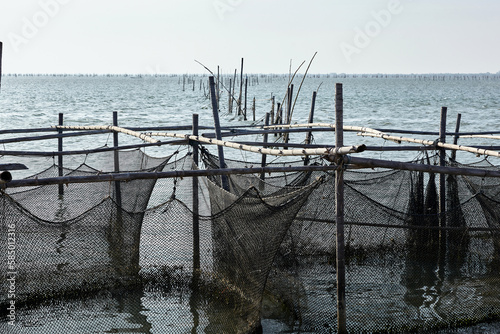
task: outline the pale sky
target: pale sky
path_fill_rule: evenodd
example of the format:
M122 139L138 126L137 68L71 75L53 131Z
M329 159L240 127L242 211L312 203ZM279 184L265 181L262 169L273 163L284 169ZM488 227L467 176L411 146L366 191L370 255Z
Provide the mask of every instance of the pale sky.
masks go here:
M224 73L231 73L240 66L241 58L245 58L245 73L288 73L291 60L293 69L305 60L304 71L313 54L318 51L309 73L495 73L500 71L500 0L239 0L0 0L0 41L4 42L3 73L207 73L194 59L215 71L218 64Z

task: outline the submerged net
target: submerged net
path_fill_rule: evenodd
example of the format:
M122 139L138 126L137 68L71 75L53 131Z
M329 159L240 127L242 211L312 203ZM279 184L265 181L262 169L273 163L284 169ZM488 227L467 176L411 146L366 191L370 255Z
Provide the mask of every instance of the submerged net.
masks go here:
M335 214L334 172L293 172L269 175L229 175L229 189L222 189L221 177L177 178L120 182L119 200L115 183L68 184L62 197L58 196L58 186L47 186L30 189L8 189L1 197L2 222L1 243L8 245L9 226L16 225L16 297L19 302L47 299L56 296L75 296L116 286L139 284L147 294L176 290L186 294L188 318L179 317L169 330L174 332L241 333L259 332L262 318L280 321L284 331L330 333L336 329ZM348 169L344 173L345 183L346 305L348 331L353 332L399 332L461 325L500 317L500 204L500 179L457 176L446 176L447 208L445 215L438 215L438 175L417 172L386 170L369 171ZM132 172L193 169L191 155L154 159L134 151L120 154L120 169ZM84 175L113 171L113 163L108 163L107 168L83 165L75 170L66 170L65 174ZM206 151L202 161L208 169L219 167L218 159ZM227 167L242 168L260 164L226 159ZM7 259L2 259L3 290L9 290ZM193 214L193 192L196 188L199 194L198 214ZM36 177L56 176L58 168L52 167ZM272 166L304 165L303 161L277 163ZM499 170L485 161L473 167ZM0 299L3 305L9 302L5 293ZM311 164L324 164L321 159L312 159ZM111 156L96 161L113 161Z

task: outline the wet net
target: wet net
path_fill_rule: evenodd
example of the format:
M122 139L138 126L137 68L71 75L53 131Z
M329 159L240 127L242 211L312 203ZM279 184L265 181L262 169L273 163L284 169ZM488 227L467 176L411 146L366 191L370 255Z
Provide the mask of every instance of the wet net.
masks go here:
M57 185L32 188L8 188L1 196L1 243L15 250L14 257L2 253L1 278L3 291L15 289L16 303L29 308L48 300L69 300L97 294L101 298L103 292L124 287L135 321L146 331L156 324L153 317L144 318L143 305L163 305L173 294L180 297L166 307L176 315L168 320L168 332L243 333L259 332L267 323L279 324L279 332L331 333L336 331L335 207L334 172L315 171L260 175L228 175L229 188L223 189L222 176L175 178L121 182L73 183L64 186L64 195L59 195ZM399 332L458 326L500 317L500 179L446 175L447 211L440 216L438 205L438 175L409 171L348 169L344 171L345 183L346 304L348 332ZM152 158L137 150L119 152L120 170L129 172L186 170L194 168L191 154ZM86 163L75 169L65 169L65 175L81 176L112 172L115 168L113 154L102 154L92 167ZM217 158L204 149L203 166L210 170L220 166ZM245 168L259 163L225 160L228 167ZM33 177L43 178L58 175L59 167L54 166ZM473 167L499 170L485 159ZM270 166L304 165L304 161L274 163ZM0 295L3 310L11 300L7 293ZM88 325L87 331L100 331L99 321ZM310 159L311 164L325 164L322 159ZM430 163L431 158L416 163Z

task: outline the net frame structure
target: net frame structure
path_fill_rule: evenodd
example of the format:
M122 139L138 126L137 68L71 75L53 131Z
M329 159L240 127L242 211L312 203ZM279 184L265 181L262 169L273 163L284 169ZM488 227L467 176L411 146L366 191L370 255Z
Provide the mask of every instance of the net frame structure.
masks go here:
M19 267L20 275L16 275L18 305L27 305L53 298L72 298L104 289L141 285L147 289L166 284L190 291L191 297L208 315L203 330L210 333L230 332L251 333L262 331L260 321L271 301L285 309L292 330L315 332L403 332L456 326L499 318L498 280L499 264L499 168L486 160L476 165L460 165L450 158L445 165L437 166L429 162L440 158L428 157L407 164L359 158L350 155L363 152L363 146L293 150L250 147L196 135L145 132L141 133L113 126L73 130L105 130L125 133L159 145L153 137L167 136L190 141L194 150L181 158L176 154L157 161L135 151L136 158L126 158L127 151L115 151L109 157L108 167L96 169L87 165L60 174L60 166L54 165L41 174L22 180L9 181L2 186L3 243L9 245L9 230L15 220L17 236L26 235L27 244L17 244L19 253L40 241L39 249L28 254L41 254L50 247L42 243L50 237L53 244L65 246L71 255L80 250L84 257L49 261L41 267L35 258L21 260L27 267ZM258 162L226 160L223 166L219 157L200 147L205 169L199 168L197 143L212 144L279 156L320 156L305 166L303 160L254 167ZM106 184L106 190L78 189L101 199L92 204L93 217L89 211L63 212L47 208L57 193L59 184L67 184L66 198L71 198L71 186ZM141 236L147 225L165 229L161 223L172 219L185 222L181 226L168 225L173 240L158 239L154 228ZM175 245L175 237L188 235L190 250L160 252L158 248ZM338 205L343 205L345 250L339 255ZM446 210L439 207L443 193L436 184L436 175L446 175ZM346 203L338 203L338 176L345 182ZM159 204L149 207L153 188L164 189ZM101 263L91 247L82 252L83 245L101 243ZM96 259L97 267L76 266L91 258ZM343 286L338 281L339 267L345 271L346 279ZM5 267L4 288L9 292L9 269ZM102 230L100 240L77 237L91 235ZM431 149L448 148L443 142L432 142ZM127 197L136 188L143 188L145 194ZM382 139L402 141L403 137L379 135ZM383 168L365 174L357 168ZM346 129L366 133L377 132L364 128ZM131 160L137 160L139 167L125 167ZM56 247L49 257L57 257L62 248ZM79 242L70 245L71 233ZM4 298L1 305L8 306L11 300ZM481 154L495 155L492 151L482 150ZM53 216L43 216L47 211L58 213ZM19 215L25 216L25 222L18 223ZM222 180L229 177L227 189ZM399 272L386 275L379 271ZM35 230L28 226L37 221ZM148 248L139 252L141 244ZM380 189L385 183L393 186ZM346 299L339 303L339 295Z

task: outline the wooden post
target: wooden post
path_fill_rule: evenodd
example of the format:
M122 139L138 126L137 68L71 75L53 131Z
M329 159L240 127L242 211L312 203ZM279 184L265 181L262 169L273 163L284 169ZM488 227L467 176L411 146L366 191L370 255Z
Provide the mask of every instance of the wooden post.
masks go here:
M266 162L267 156L266 154L262 154L261 167L265 167L266 166ZM266 113L265 120L265 126L267 126L269 125L270 115L269 113ZM265 133L263 136L263 142L266 143L268 142L268 133ZM265 179L265 174L263 171L260 175L260 179L263 180ZM267 146L262 146L265 148L267 148Z
M252 110L253 116L253 120L255 123L256 119L256 99L254 96L253 101Z
M215 129L216 139L222 140L222 138L219 118L218 107L216 99L215 88L214 77L210 75L209 80L211 98ZM225 168L225 162L224 155L223 146L218 146L218 153L220 168ZM221 178L222 188L229 191L229 183L226 175L222 175Z
M444 174L440 174L439 177L439 227L446 227L446 214L445 216L446 208L446 186L445 182L446 178ZM442 107L441 110L440 125L439 136L439 140L442 144L446 142L446 125L447 111L447 107ZM440 162L440 166L446 166L446 149L442 148L439 151Z
M291 115L292 99L294 86L295 85L291 84L288 90L287 106L286 119L286 124L291 124ZM284 135L284 143L288 143L289 139L289 135L290 134L286 133ZM287 147L284 148L287 149Z
M275 98L273 95L271 98L272 103L271 110L270 120L270 124L275 124Z
M63 157L62 155L58 155L58 175L59 177L63 176ZM63 150L63 138L61 137L59 138L58 139L58 152L62 152ZM59 194L60 196L64 195L64 185L62 184L61 183L58 187ZM59 113L59 115L58 122L59 126L63 126L63 113ZM58 133L61 134L63 133L62 129L58 129Z
M120 183L119 181L115 181L115 192L116 198L115 198L117 205L121 208L122 205L121 200L121 192ZM118 173L120 171L119 160L119 154L118 150L114 150L114 172ZM114 147L118 147L119 145L118 136L118 132L114 131L113 134L113 139ZM114 126L118 126L118 115L117 111L113 111L113 124Z
M200 268L200 249L199 226L199 196L198 191L199 186L197 177L192 177L192 196L193 224L193 272L197 272ZM192 141L191 144L193 148L193 169L198 166L199 160L199 156L198 141ZM194 136L198 136L199 133L198 128L198 114L193 114L192 118L193 124L192 132Z
M220 70L218 65L217 67L217 76L216 87L217 103L219 106L220 96Z
M1 88L2 72L2 60L3 46L3 42L0 41L0 91L1 93Z
M344 230L344 185L343 168L338 168L335 173L335 198L336 220L336 269L337 291L337 332L342 334L347 333L346 320L345 289L345 259ZM335 105L336 118L335 129L336 138L335 147L338 148L343 146L343 90L341 82L336 84Z
M282 108L280 103L278 101L277 106L277 110L276 114L275 123L276 125L281 124L283 124L282 119ZM278 136L278 133L276 132L275 131L274 136Z
M459 136L460 127L461 117L461 113L457 114L457 118L455 132L453 143L455 145L457 145ZM451 155L451 160L455 162L456 162L456 155L457 151L456 150L452 150Z
M286 120L286 124L290 124L291 120L290 117L291 115L292 99L293 94L294 86L292 83L288 91L287 108Z
M231 91L232 84L232 80L233 79L229 78L229 90L228 95L229 95L228 99L229 97L228 104L228 112L231 113L232 113L232 89Z
M244 100L244 120L247 120L247 95L248 81L248 77L245 78L245 83Z
M311 107L308 120L308 123L313 123L314 117L315 102L317 93L315 90L313 93ZM305 144L308 145L311 143L312 135L312 131L308 131L306 135ZM309 156L306 156L304 160L304 164L307 165L308 165L309 161L310 161Z
M242 111L241 105L242 103L242 99L243 81L243 68L244 60L242 57L241 61L241 65L240 82L240 92L238 100L238 115L241 115Z

